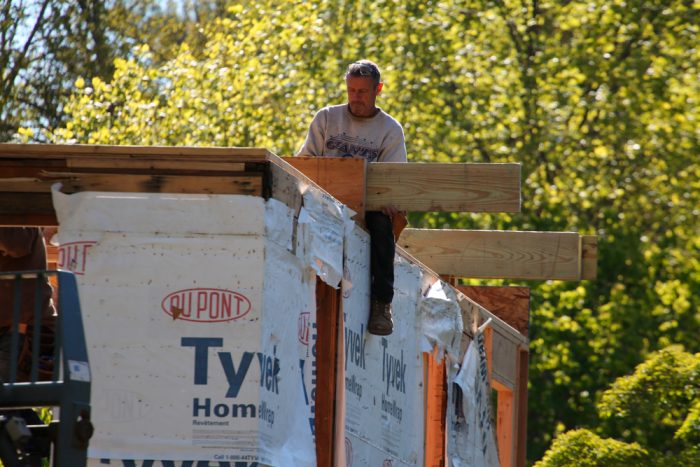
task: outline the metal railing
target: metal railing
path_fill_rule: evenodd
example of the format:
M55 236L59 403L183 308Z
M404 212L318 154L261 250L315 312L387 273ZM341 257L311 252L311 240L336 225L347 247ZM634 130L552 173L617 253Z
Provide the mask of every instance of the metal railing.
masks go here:
M93 429L90 419L90 398L91 378L76 281L72 273L64 271L28 271L30 272L0 273L0 293L12 293L12 323L2 331L6 339L10 332L9 375L4 382L0 380L0 458L6 467L41 465L41 459L51 456L54 467L82 467L87 465L87 448ZM57 316L52 320L55 330L48 354L42 348L41 335L48 325L40 298L48 278L53 278L58 287ZM47 424L27 425L14 409L24 408L57 407L57 419ZM25 324L20 323L23 293L28 287L34 287L33 321ZM24 365L20 366L21 343L25 344ZM0 308L0 314L9 312Z

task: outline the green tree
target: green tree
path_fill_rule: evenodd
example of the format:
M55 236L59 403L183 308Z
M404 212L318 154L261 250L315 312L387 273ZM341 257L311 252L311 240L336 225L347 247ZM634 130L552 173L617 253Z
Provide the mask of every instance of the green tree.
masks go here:
M346 64L363 56L377 61L383 68L385 89L378 103L404 124L411 161L499 162L516 161L523 163L523 211L518 215L437 213L411 216L413 226L537 230L566 230L599 235L598 280L584 283L532 282L531 349L528 452L531 459L539 459L557 434L578 427L597 427L602 423L595 405L612 381L632 371L650 353L674 343L699 352L700 312L700 163L698 43L698 3L690 0L525 2L511 0L374 2L317 0L313 2L282 3L265 0L251 6L237 1L202 28L202 46L184 41L170 60L161 58L159 45L116 60L111 80L89 75L75 81L74 93L66 105L67 123L46 134L52 141L108 144L264 146L281 155L291 155L300 146L313 113L325 104L344 102L342 75ZM689 437L698 419L697 408L688 422Z
M694 354L687 353L679 346L671 346L652 354L628 376L618 378L610 388L604 392L598 410L603 424L596 430L610 437L604 439L588 430L574 430L560 435L536 467L568 465L576 466L649 465L687 466L700 464L700 424L698 420L698 408L700 404L700 353Z
M13 138L20 127L25 127L24 134L41 140L42 131L62 126L64 119L63 104L73 90L73 83L79 77L96 77L110 81L114 68L114 60L118 57L129 57L134 49L145 43L152 44L154 61L161 62L171 57L179 43L201 44L203 37L197 26L198 21L210 19L223 11L215 0L185 1L180 12L173 1L162 7L158 0L0 0L0 37L0 141L7 141ZM188 17L183 11L192 12Z
M649 454L637 444L629 444L611 439L604 439L586 429L580 429L564 433L556 438L551 448L540 462L536 463L534 467L558 467L562 466L593 467L616 467L641 466L648 465Z

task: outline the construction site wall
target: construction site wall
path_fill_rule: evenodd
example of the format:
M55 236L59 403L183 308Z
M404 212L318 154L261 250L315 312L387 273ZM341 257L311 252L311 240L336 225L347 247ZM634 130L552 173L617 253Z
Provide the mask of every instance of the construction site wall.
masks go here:
M314 376L318 358L334 358L315 354L315 282L317 276L341 289L343 327L339 371L337 420L345 435L337 432L338 465L423 465L425 456L423 354L433 346L423 335L427 320L445 329L453 340L462 334L460 306L453 300L451 313L424 314L436 305L424 298L434 280L417 265L397 256L394 309L396 328L392 336L380 337L365 333L369 301L369 242L367 233L349 220L343 205L310 188L304 196L304 205L295 234L292 210L274 199L235 195L175 195L87 192L70 195L53 192L59 224L59 262L78 274L93 381L92 403L95 434L90 445L90 465L141 465L150 460L177 465L185 461L212 461L274 465L316 465L314 438L314 396L320 389Z
M493 430L498 428L500 465L523 465L527 370L527 338L447 283L399 247L396 257L395 332L389 337L368 335L365 328L369 304L369 240L361 226L365 182L355 186L358 216L303 174L269 152L252 148L213 149L90 147L60 147L7 147L3 162L12 169L2 187L11 193L28 191L43 203L1 204L5 223L59 224L57 264L79 276L93 376L93 418L97 432L90 445L91 465L153 466L212 465L246 467L250 465L444 465L447 459L466 465L497 465ZM498 420L491 419L489 390L498 391ZM48 175L40 169L47 161L67 168ZM460 380L464 390L448 400L446 396ZM47 192L51 178L67 185ZM363 182L362 169L351 172ZM349 161L326 161L332 166Z

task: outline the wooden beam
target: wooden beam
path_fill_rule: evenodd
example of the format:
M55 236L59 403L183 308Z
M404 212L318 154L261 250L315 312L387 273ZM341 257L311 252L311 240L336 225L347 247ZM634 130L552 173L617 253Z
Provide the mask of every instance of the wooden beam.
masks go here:
M358 214L355 219L362 224L364 223L366 180L366 160L358 158L314 157L287 157L283 160L301 172L338 200L347 206Z
M244 174L229 177L217 176L160 175L101 174L97 173L56 173L46 175L54 178L53 182L58 181L64 184L61 191L68 193L83 191L138 192L169 193L242 194L257 196L262 196L262 174Z
M84 145L38 144L0 144L0 159L5 158L36 156L47 159L60 159L86 157L91 158L107 156L124 156L137 159L142 158L157 157L173 159L178 158L192 160L192 158L211 158L215 160L225 160L234 157L251 161L266 161L273 154L265 148L237 147L190 147L170 146Z
M63 193L73 193L79 191L102 191L187 193L224 194L243 194L260 196L262 191L262 176L258 174L242 174L230 177L212 176L150 175L75 173L46 173L46 178L0 178L0 192L49 193L52 185L59 182L63 185L62 189Z
M136 169L147 170L176 170L180 171L184 170L200 172L201 171L230 171L239 172L245 170L245 163L241 162L223 162L203 161L197 160L197 157L192 157L186 160L140 159L125 157L102 156L93 158L69 158L67 161L67 167L73 169L107 169L110 171L127 169L132 170Z
M386 205L393 205L401 210L419 212L441 211L464 212L519 212L521 203L520 192L521 164L508 164L406 163L368 163L366 210L377 210Z
M405 229L397 243L421 262L440 274L468 278L487 279L491 278L537 280L581 280L582 260L581 237L578 233L564 232L481 231L467 230Z

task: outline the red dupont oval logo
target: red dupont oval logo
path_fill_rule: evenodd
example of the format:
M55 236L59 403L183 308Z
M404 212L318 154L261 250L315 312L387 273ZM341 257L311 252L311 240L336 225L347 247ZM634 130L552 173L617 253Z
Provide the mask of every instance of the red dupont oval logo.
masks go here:
M60 269L66 269L77 275L84 275L86 268L88 252L97 242L95 241L77 241L61 244L58 249L57 266Z
M194 322L222 322L236 320L246 315L251 309L250 299L239 293L224 289L206 288L195 288L182 290L170 293L162 300L162 309L175 320L179 319Z

